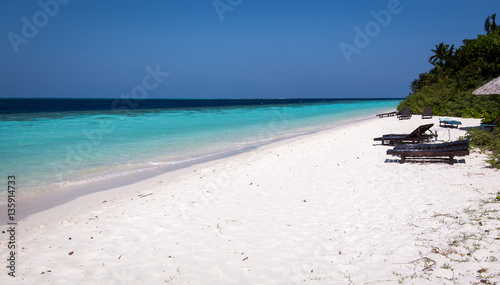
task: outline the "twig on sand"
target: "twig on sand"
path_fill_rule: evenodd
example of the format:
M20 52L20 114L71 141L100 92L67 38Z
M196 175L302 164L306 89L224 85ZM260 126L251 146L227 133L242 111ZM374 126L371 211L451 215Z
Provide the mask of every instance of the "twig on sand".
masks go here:
M416 259L412 261L405 263L392 263L395 264L407 264L416 263L422 260L424 261L426 265L426 266L421 270L425 272L432 269L431 268L431 267L436 265L436 261L433 260L427 257L422 257L417 259Z

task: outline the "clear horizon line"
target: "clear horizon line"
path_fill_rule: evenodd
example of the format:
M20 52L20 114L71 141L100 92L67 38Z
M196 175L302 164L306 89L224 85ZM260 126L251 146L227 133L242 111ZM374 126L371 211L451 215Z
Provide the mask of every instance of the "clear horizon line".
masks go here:
M256 97L258 98L150 98L140 99L140 101L149 100L403 100L407 97L389 97L385 98L379 97L356 97L352 98L342 97L292 97L288 98L284 97L278 98L262 98ZM125 98L103 97L40 97L0 97L0 100L5 99L74 99L105 100L121 100Z

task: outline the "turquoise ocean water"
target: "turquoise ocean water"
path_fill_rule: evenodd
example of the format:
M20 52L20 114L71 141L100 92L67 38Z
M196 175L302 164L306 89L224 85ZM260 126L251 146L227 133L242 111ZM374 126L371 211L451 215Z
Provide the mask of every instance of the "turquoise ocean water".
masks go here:
M132 109L122 113L103 110L0 114L0 169L6 181L8 175L15 175L18 186L18 195L28 194L57 188L66 185L78 185L153 169L210 158L225 153L232 152L286 138L309 133L372 117L379 112L395 110L400 100L340 100L331 102L299 104L283 104L256 106L208 107L164 109ZM0 201L5 202L6 191L0 191Z

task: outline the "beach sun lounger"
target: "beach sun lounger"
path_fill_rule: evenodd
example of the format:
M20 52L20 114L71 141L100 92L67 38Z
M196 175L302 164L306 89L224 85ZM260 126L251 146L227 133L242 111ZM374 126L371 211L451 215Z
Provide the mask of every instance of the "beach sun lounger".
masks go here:
M493 132L493 131L496 127L496 126L500 121L500 116L498 116L492 123L488 124L482 124L478 127L476 128L485 130L489 132Z
M466 140L461 140L459 141L436 144L428 144L406 145L397 145L392 149L387 150L387 155L395 155L401 157L400 163L405 163L409 158L415 161L441 161L449 163L450 165L454 164L454 156L462 156L469 155L469 142Z
M433 138L437 137L437 133L433 133L430 129L435 124L425 124L427 125L422 125L417 128L409 134L388 134L381 137L374 138L374 141L381 141L383 145L391 145L409 143L417 143L421 142L428 141Z
M440 123L440 127L447 127L454 128L458 128L458 124L459 125L463 124L459 121L457 121L452 119L446 118L441 118L439 119Z
M405 119L410 119L412 115L410 110L411 109L406 107L404 108L398 113L398 117L400 120Z
M491 132L495 129L496 125L490 124L482 124L476 129L479 129L484 130L488 132Z
M424 108L423 113L421 118L424 119L428 119L432 118L433 114L433 109L431 108Z
M396 116L397 112L395 111L392 112L379 114L375 115L379 117L379 118L390 117Z

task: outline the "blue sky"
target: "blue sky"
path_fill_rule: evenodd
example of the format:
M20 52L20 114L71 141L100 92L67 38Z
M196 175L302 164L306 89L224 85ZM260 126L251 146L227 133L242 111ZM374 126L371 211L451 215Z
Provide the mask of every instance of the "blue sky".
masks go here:
M464 39L484 34L483 25L487 16L500 11L500 0L457 0L453 1L417 0L367 0L363 1L333 0L220 0L104 1L52 0L30 1L5 0L0 2L0 97L65 97L116 98L127 96L150 98L400 98L408 96L411 81L432 67L427 61L435 45L442 42L459 47ZM349 48L343 51L341 45Z

